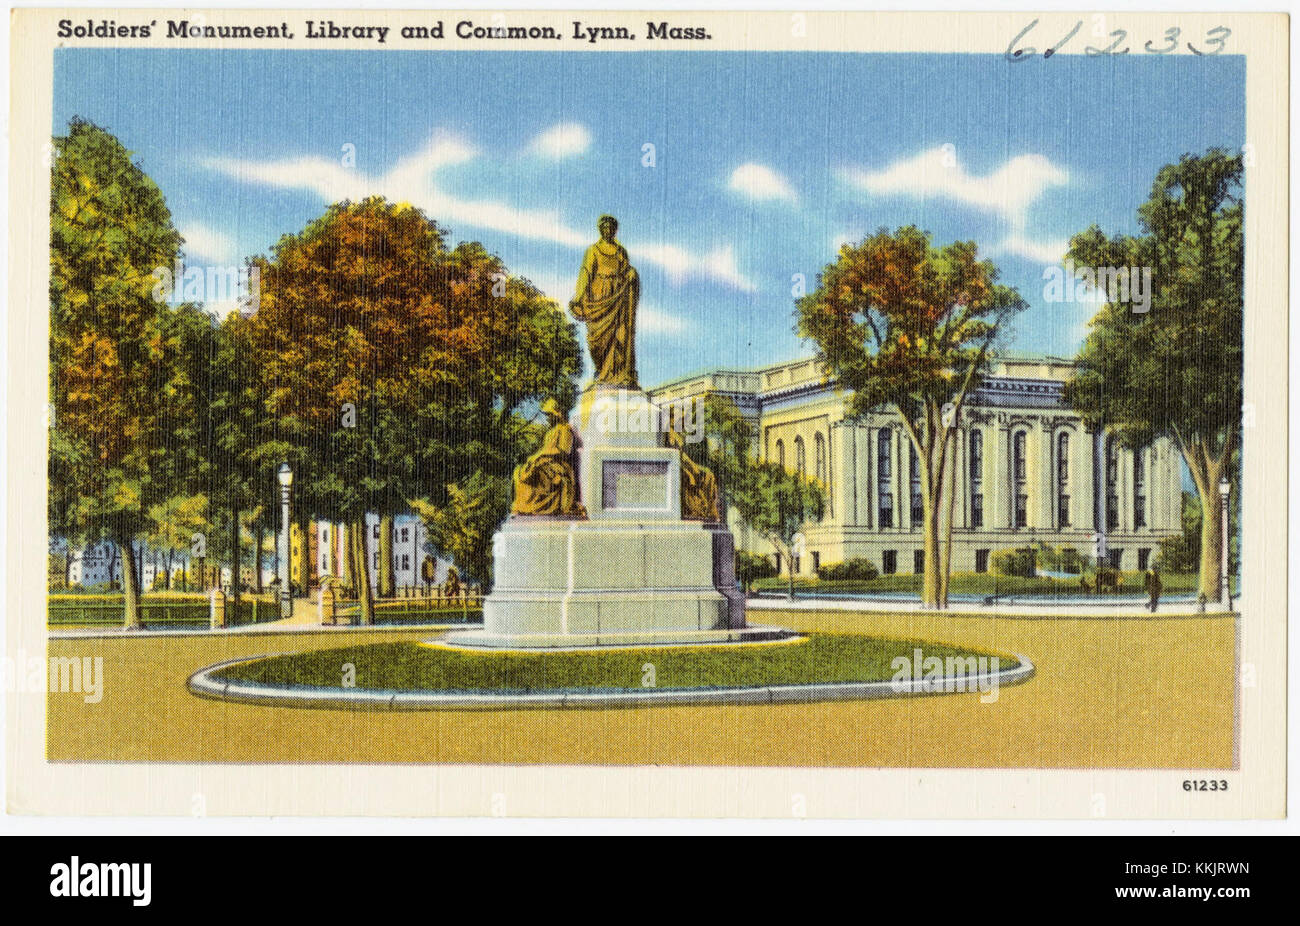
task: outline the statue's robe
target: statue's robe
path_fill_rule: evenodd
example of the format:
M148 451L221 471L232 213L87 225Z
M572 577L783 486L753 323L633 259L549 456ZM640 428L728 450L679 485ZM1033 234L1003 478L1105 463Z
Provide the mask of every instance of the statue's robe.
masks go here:
M515 469L512 513L524 515L549 515L585 518L587 513L580 501L573 459L574 435L569 423L560 421L548 430L538 451Z
M685 441L677 431L667 430L666 435L668 445L680 450L680 481L681 515L682 519L721 522L718 487L715 476L711 470L696 463L685 452Z
M595 382L633 389L639 388L635 354L635 336L636 314L639 297L639 276L630 264L626 249L616 241L608 242L601 240L587 249L578 278L573 313L576 319L585 323L588 346L595 369Z

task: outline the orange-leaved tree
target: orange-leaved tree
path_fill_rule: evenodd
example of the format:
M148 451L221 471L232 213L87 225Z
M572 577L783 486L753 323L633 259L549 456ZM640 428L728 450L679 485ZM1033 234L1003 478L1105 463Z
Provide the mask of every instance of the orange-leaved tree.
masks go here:
M935 248L928 233L910 225L893 232L883 229L856 244L844 244L836 261L826 266L814 291L796 301L798 333L813 340L829 370L850 393L850 414L860 415L882 407L894 410L917 453L923 509L924 566L923 604L945 608L951 560L955 462L954 430L964 404L988 367L989 351L1005 319L1026 306L1017 291L997 283L998 273L992 262L978 260L974 242L958 242ZM941 535L948 539L941 557Z
M408 510L412 498L445 505L448 489L476 472L507 473L516 456L521 406L553 393L571 397L579 367L576 335L555 304L526 281L510 277L500 260L475 243L446 248L444 230L417 208L373 197L335 204L298 234L281 237L269 258L254 259L260 273L260 304L251 322L273 432L284 442L297 474L294 485L300 508L349 525L349 564L365 624L374 621L369 564L379 557L365 524L365 514Z

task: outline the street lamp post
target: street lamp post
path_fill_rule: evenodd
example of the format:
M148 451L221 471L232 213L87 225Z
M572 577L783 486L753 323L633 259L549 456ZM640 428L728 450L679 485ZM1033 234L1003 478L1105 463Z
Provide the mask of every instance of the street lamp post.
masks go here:
M1221 533L1221 551L1220 580L1222 599L1228 611L1232 610L1229 580L1229 500L1231 485L1226 476L1219 481Z
M293 472L287 461L280 465L277 475L280 488L281 520L281 529L278 542L280 614L283 619L292 616L292 606L290 580L290 495L293 478Z

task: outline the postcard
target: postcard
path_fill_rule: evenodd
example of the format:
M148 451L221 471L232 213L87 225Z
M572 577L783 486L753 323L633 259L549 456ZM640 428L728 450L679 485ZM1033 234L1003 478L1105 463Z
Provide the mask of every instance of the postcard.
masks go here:
M1288 19L1279 13L1090 13L102 10L16 10L12 31L8 343L7 804L11 814L592 817L1258 819L1285 815L1286 658Z

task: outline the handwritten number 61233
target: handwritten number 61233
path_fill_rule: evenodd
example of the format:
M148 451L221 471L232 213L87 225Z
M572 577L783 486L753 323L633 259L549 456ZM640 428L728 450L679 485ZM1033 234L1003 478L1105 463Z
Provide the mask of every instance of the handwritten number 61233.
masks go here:
M1204 38L1200 40L1200 47L1189 40L1185 42L1188 50L1197 56L1210 56L1221 54L1232 31L1220 25L1206 31ZM1021 41L1039 24L1039 19L1034 19L1014 37L1008 46L1004 56L1008 61L1017 63L1032 59L1039 54L1038 49L1031 46L1020 46ZM1122 29L1116 29L1109 34L1110 43L1102 47L1086 46L1083 53L1088 56L1119 55L1128 54L1131 49L1127 44L1128 32ZM1146 52L1152 54L1169 54L1177 50L1182 39L1182 30L1178 27L1169 27L1160 38L1147 41L1143 47ZM1047 59L1064 49L1080 30L1084 22L1080 20L1053 44L1042 52L1042 58Z

